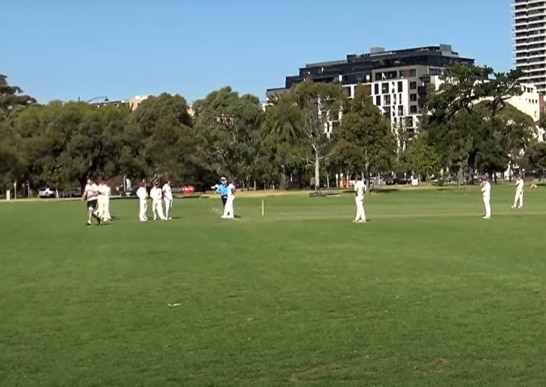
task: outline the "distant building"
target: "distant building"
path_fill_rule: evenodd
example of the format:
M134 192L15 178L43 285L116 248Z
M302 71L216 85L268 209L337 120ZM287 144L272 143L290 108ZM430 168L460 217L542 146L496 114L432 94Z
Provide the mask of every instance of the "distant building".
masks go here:
M141 103L148 98L148 95L140 95L133 98L132 98L120 100L109 100L107 99L103 101L94 102L90 102L91 105L94 105L98 107L103 106L112 105L116 106L123 105L127 105L129 106L131 110L135 110L139 105Z
M525 73L521 80L526 83L534 84L539 92L543 94L546 92L546 1L532 0L512 0L513 55L516 68L520 69Z
M4 86L7 85L7 76L2 74L0 74L0 86Z
M328 82L341 84L350 98L354 97L355 89L359 83L370 84L374 104L382 109L384 114L391 122L394 129L403 128L411 133L415 131L418 125L422 109L426 101L427 86L430 82L430 77L442 74L444 68L455 63L474 64L474 59L462 57L452 49L451 45L443 44L437 46L431 46L397 50L386 50L382 48L372 48L369 53L358 55L354 54L348 55L342 60L308 64L304 67L299 69L299 75L286 76L284 88L268 89L266 93L268 97L275 94L285 92L294 85L307 79L317 82ZM333 120L326 130L330 132L335 129L339 122Z

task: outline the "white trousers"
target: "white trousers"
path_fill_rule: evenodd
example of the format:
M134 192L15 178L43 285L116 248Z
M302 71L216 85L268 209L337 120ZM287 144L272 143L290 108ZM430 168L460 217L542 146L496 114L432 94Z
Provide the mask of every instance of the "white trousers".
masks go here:
M153 216L153 220L157 220L159 217L159 219L164 220L166 219L163 212L162 202L161 198L160 200L153 200L152 204Z
M356 211L355 221L358 222L365 222L366 218L364 206L364 198L361 198L355 197Z
M170 219L172 206L173 206L173 200L168 198L164 198L165 210L165 217L168 219Z
M105 199L104 195L99 195L97 199L97 204L96 215L103 220L105 219Z
M483 197L483 199L485 210L485 217L487 218L491 217L491 210L490 197Z
M517 190L515 195L514 202L513 206L518 208L522 208L523 206L523 191L521 191Z
M233 219L234 217L234 202L235 198L233 197L228 197L224 208L224 212L222 218Z
M110 198L109 196L105 196L104 201L104 220L108 220L107 221L111 220L110 207Z
M146 221L147 219L147 201L148 200L144 199L145 200L139 199L139 217L140 221Z

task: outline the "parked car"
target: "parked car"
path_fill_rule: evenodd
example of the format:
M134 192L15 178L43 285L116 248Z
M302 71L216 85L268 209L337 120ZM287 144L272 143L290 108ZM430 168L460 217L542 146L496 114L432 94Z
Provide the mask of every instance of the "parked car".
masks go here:
M50 187L43 187L38 190L38 197L41 198L54 198L56 195L55 189Z

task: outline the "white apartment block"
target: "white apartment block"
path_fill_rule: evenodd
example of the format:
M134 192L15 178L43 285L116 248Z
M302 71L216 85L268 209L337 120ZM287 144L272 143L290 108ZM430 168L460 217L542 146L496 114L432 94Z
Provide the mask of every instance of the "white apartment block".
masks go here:
M515 67L522 70L525 74L521 81L536 85L538 92L544 94L546 91L546 1L542 0L512 0L513 34L513 50Z

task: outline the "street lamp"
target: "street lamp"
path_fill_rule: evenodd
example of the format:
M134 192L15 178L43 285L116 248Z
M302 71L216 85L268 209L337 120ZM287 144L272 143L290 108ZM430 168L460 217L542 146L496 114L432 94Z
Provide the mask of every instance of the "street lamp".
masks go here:
M109 102L109 101L108 97L104 96L98 96L93 98L92 98L86 101L86 103L90 103L94 101L99 99L103 99L103 102ZM78 97L78 102L81 102L80 97Z

